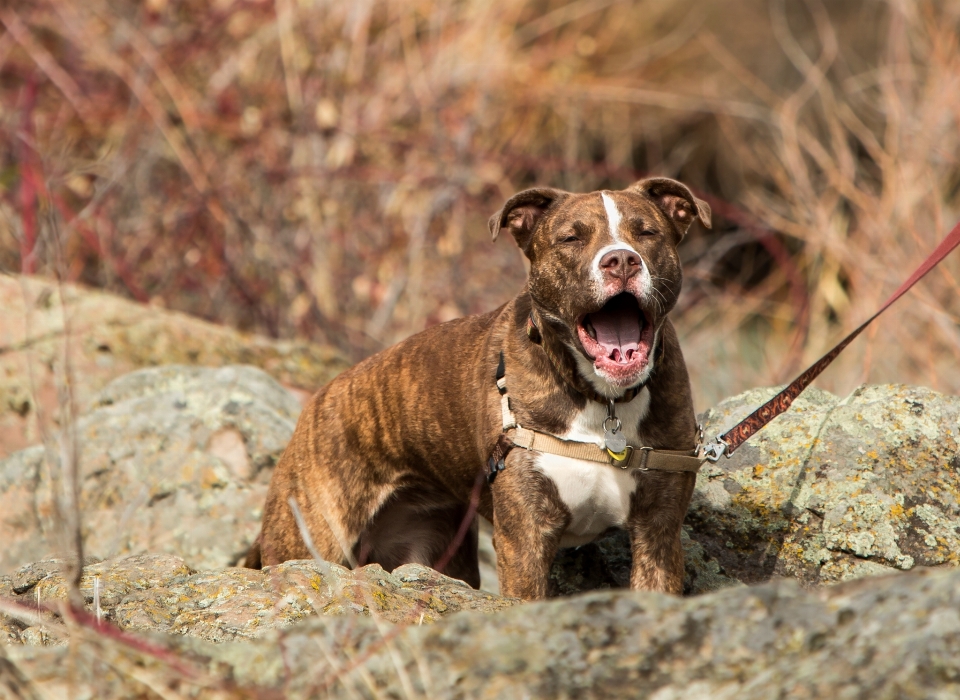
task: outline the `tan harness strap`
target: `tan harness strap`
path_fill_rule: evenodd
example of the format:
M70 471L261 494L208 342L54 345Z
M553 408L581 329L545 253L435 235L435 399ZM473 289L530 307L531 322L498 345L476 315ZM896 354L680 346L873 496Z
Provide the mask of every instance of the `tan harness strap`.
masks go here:
M515 446L534 451L565 457L585 460L626 469L650 470L694 473L698 472L704 460L696 456L698 450L680 451L662 450L646 447L636 448L628 446L629 456L625 459L617 462L607 451L596 444L563 440L552 435L520 427L507 431L508 437Z
M697 473L705 460L701 457L696 456L699 450L695 449L687 451L673 451L644 448L634 449L632 461L636 461L638 454L644 461L642 465L631 465L635 468L660 471L683 472Z
M507 393L505 377L497 380L497 386L500 393L502 421L502 430L506 431L517 426L516 419L510 407L509 398Z
M589 461L626 470L645 470L697 473L705 458L698 457L698 447L688 451L661 450L648 447L636 447L627 445L625 458L618 460L606 449L594 443L564 440L552 435L519 426L509 400L504 356L501 350L496 376L496 384L500 399L502 432L487 461L487 481L492 484L498 473L504 469L506 456L513 447L564 457Z
M610 464L611 459L605 450L594 444L590 443L563 440L548 434L520 427L517 427L514 431L506 433L514 445L530 450L559 456Z

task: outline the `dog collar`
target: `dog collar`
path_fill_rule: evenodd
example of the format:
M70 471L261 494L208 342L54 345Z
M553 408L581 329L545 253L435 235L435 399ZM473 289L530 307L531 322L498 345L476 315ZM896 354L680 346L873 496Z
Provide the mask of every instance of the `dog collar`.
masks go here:
M544 342L543 335L534 318L534 313L532 309L527 319L526 328L527 335L531 342L541 347L554 368L567 384L579 393L588 399L608 406L611 399L599 393L578 372L574 361L565 353L558 354L550 344ZM627 389L622 396L611 400L615 403L629 403L644 389L650 378L649 377L638 385ZM654 367L656 367L657 355L662 344L658 344L653 350Z
M525 428L519 425L512 410L507 390L504 354L501 350L496 375L496 384L500 397L502 420L502 431L487 461L487 482L492 484L498 473L504 469L506 456L516 447L536 452L589 461L634 471L663 471L697 473L705 459L699 456L699 440L696 448L680 451L656 449L651 447L625 445L623 452L617 453L593 443L565 440L550 434Z

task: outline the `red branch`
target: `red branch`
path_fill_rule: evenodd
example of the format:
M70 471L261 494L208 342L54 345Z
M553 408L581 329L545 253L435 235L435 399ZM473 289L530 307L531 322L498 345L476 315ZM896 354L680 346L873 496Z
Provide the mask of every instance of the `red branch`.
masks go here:
M36 155L24 139L31 141L34 134L32 117L37 95L37 82L32 74L23 89L23 104L21 112L21 129L23 136L18 145L20 168L19 203L21 211L23 233L20 243L21 272L26 275L33 274L36 270L37 208L38 191L42 190L42 179Z

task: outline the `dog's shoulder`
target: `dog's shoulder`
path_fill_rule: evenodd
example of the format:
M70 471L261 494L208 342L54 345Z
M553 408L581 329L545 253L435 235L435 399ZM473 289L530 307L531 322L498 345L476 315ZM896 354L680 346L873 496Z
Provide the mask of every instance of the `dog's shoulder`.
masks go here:
M439 340L445 343L459 341L473 343L483 340L497 322L502 316L507 303L487 313L468 315L431 326L399 343L398 346L402 346L434 343Z

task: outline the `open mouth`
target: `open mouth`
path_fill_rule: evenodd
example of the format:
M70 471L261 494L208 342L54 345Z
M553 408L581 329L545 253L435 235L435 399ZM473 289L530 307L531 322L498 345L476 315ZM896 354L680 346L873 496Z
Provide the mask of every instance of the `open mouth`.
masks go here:
M628 387L636 382L648 363L653 337L653 327L634 296L628 293L621 293L608 301L600 310L583 316L577 324L578 335L585 352L594 362L594 366L598 373L613 384Z

